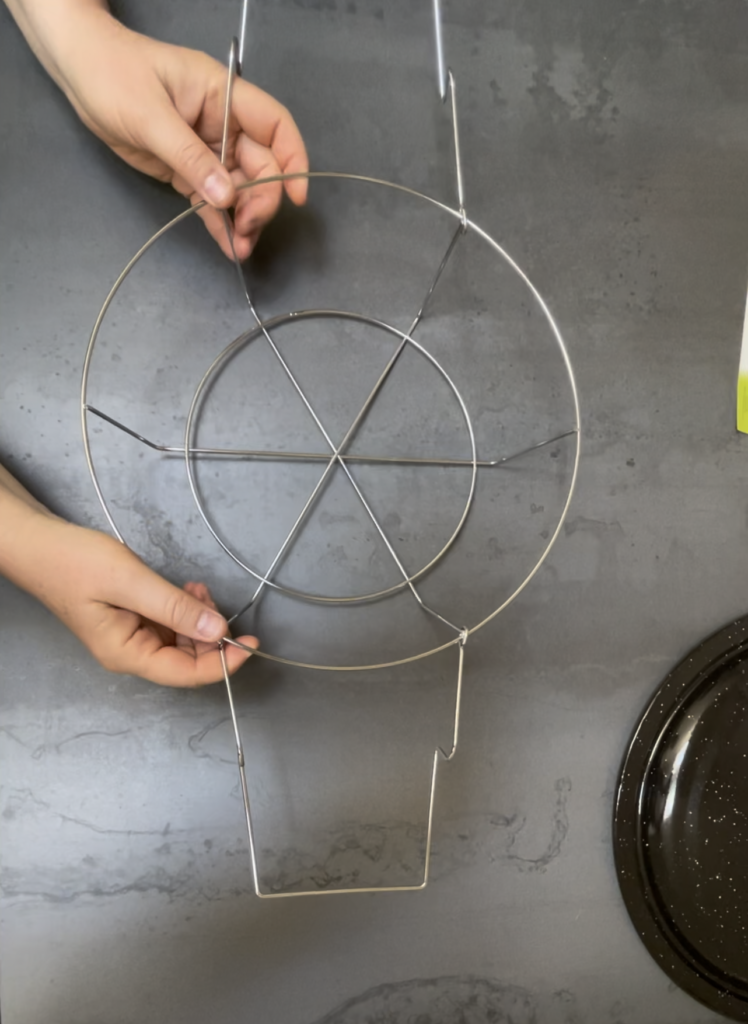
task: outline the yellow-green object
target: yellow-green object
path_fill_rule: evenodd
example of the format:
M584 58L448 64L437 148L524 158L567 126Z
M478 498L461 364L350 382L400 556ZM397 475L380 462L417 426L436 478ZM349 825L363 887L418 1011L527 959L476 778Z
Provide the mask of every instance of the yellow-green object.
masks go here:
M748 298L747 298L743 329L737 389L737 430L748 434Z

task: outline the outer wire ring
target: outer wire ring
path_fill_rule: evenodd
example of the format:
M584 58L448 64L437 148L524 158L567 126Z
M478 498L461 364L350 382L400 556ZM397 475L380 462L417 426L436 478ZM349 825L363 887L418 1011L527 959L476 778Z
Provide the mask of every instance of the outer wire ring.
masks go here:
M399 592L423 576L439 562L457 539L467 518L474 497L477 474L477 452L473 427L465 402L451 378L432 355L410 336L375 318L354 313L337 310L304 310L279 315L266 321L232 341L214 360L203 376L195 392L186 421L184 446L186 471L195 503L206 526L223 550L242 568L264 584L286 595L315 603L336 605L366 603ZM472 472L469 490L465 505L455 529L444 545L426 565L399 583L375 593L347 597L315 595L278 584L254 570L233 552L214 529L204 508L194 476L191 459L194 416L201 396L215 369L244 345L279 325L306 318L334 318L347 319L377 327L411 345L431 363L451 388L462 412L470 441Z
M540 307L553 334L562 357L569 381L574 409L576 442L571 480L566 500L556 527L537 561L526 577L502 603L481 621L446 643L418 654L391 661L368 665L338 666L301 662L251 648L251 653L277 663L295 667L326 671L372 671L411 663L436 654L461 643L495 618L528 586L546 560L559 535L567 516L577 480L581 448L581 420L576 382L570 358L559 328L542 296L526 274L505 250L485 231L459 211L435 199L406 186L371 177L343 172L322 171L275 175L239 185L238 190L297 179L333 179L354 181L391 188L427 202L464 224L466 229L473 231L489 245L523 281ZM179 214L155 233L130 260L116 280L104 302L94 324L84 359L81 388L81 423L85 457L94 487L110 527L120 542L125 542L110 513L94 467L88 432L87 411L87 393L91 362L97 338L107 312L118 290L137 262L166 232L207 205L204 200Z

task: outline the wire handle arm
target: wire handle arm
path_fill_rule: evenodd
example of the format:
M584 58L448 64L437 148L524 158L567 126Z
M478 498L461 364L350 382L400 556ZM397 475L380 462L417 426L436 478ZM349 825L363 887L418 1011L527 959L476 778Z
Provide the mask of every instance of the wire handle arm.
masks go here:
M261 885L255 831L252 816L244 753L239 725L225 653L225 642L243 646L228 638L218 644L236 746L238 765L255 895L263 899L280 899L304 896L341 895L367 893L420 891L426 888L429 878L432 843L434 812L439 762L451 762L456 752L458 743L464 668L464 656L469 630L463 629L459 639L456 690L451 749L447 751L439 745L434 752L431 772L422 878L410 885L351 887L335 889L315 889L300 891L263 891Z

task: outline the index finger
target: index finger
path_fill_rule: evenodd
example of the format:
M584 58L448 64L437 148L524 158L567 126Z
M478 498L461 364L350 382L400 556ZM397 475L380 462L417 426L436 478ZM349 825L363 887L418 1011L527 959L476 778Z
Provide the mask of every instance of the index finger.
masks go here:
M278 101L253 84L238 78L234 83L232 97L232 112L242 130L250 139L271 150L283 174L307 172L309 167L306 149L300 132L290 112ZM307 192L307 178L299 178L285 182L285 189L291 200L298 205L305 203Z

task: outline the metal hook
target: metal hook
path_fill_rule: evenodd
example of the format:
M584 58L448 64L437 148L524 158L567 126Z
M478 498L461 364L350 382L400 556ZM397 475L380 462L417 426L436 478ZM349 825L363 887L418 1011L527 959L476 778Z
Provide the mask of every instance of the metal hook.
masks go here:
M439 96L443 103L446 101L446 96L447 84L445 70L442 33L441 0L433 0L433 11L435 38L437 69L437 80Z
M467 218L465 210L464 191L458 124L456 100L456 85L453 71L445 66L442 26L441 0L433 0L433 14L436 54L438 93L442 103L446 102L448 91L451 99L451 111L453 130L456 178L458 205L461 216L461 228L464 233L467 229Z
M467 229L467 219L465 207L463 178L459 134L456 95L456 84L452 70L447 70L451 103L456 181L457 196L463 234Z
M248 0L243 0L238 41L238 50L236 64L236 73L239 77L243 77L243 62L246 38L248 7L249 5Z

